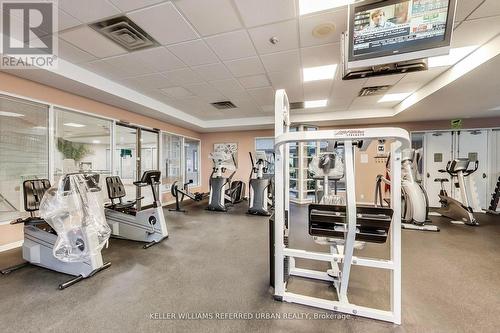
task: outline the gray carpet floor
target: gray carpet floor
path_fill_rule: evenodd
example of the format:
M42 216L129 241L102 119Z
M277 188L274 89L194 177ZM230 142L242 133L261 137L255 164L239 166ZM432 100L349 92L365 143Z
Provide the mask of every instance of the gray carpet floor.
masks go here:
M188 214L165 211L170 237L165 242L144 251L139 243L112 239L109 248L103 251L104 259L113 263L110 268L63 291L56 290L59 284L69 279L66 275L31 266L0 277L0 332L286 332L500 332L500 217L478 214L481 227L453 225L447 219L433 217L433 221L442 229L439 233L403 230L403 305L401 326L358 317L318 319L313 317L332 313L318 309L274 301L269 288L268 218L245 215L245 202L233 207L227 214L204 211L204 202L187 205ZM354 267L349 292L350 300L356 304L388 308L388 274L372 269ZM290 246L308 249L328 251L325 247L315 244L307 234L305 207L291 206L292 213ZM289 289L320 297L335 298L334 289L328 284L294 278L289 281ZM20 249L0 253L0 268L22 262ZM369 244L359 255L368 256L388 256L387 245ZM262 315L260 320L216 319L217 314ZM318 264L297 260L297 267L327 268ZM203 315L212 319L179 319L182 314ZM264 319L277 314L294 318L290 319Z

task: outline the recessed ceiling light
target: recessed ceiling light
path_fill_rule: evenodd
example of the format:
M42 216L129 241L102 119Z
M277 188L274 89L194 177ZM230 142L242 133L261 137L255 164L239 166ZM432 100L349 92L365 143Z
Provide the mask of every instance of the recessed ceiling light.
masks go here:
M354 3L355 0L299 0L299 11L300 15L304 15L315 12L322 11L329 9L348 5L349 4Z
M65 126L74 127L78 128L85 127L86 125L75 123L64 123Z
M395 93L391 94L387 94L382 97L378 102L379 103L388 102L392 102L401 101L407 98L411 93Z
M99 144L102 142L99 140L93 140L92 143L95 144Z
M446 66L451 66L455 64L461 60L475 49L478 47L474 45L472 46L463 47L457 48L452 48L449 54L442 56L432 57L428 59L428 67L431 68Z
M327 104L328 100L324 99L325 100L319 100L305 101L304 104L304 108L314 108L325 107Z
M337 64L333 64L335 65L330 65L314 67L304 68L303 70L304 82L314 81L319 80L324 80L328 79L332 80L334 79L337 67Z
M15 113L11 112L4 111L0 111L0 116L13 117L24 117L24 114Z

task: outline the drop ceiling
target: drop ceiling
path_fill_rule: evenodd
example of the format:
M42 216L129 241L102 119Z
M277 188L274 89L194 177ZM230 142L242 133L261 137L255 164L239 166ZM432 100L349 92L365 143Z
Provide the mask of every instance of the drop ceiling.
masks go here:
M292 102L321 99L328 99L328 106L324 108L296 110L292 111L303 118L309 115L323 114L333 118L337 115L359 119L365 110L373 116L374 110L391 111L401 102L377 103L381 96L357 97L361 88L376 85L392 85L389 93L414 93L450 69L446 65L423 72L342 82L338 71L334 80L303 82L302 68L340 63L340 35L347 27L347 6L302 16L298 15L298 0L181 0L171 1L149 0L88 0L84 2L69 0L59 0L59 55L62 59L157 101L179 111L180 116L116 96L107 92L96 93L97 87L75 83L70 84L57 75L35 74L33 70L8 72L140 113L203 131L204 124L211 122L245 119L246 128L269 127L272 120L275 89L285 88ZM480 46L500 33L500 0L459 0L457 11L453 47ZM86 24L125 14L157 41L161 46L130 53L90 28ZM312 28L323 23L332 23L335 28L334 32L322 38L313 37ZM209 103L231 100L238 108L218 111ZM419 104L413 107L408 119L419 120ZM186 114L198 120L190 124L182 114ZM272 37L278 38L278 43L274 45L268 40ZM482 116L482 110L478 110L477 116Z

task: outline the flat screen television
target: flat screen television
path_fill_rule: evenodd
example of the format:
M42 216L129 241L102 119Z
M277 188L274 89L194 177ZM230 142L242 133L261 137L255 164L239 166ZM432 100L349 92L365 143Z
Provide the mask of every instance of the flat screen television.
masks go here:
M439 55L448 54L450 46L456 6L456 0L365 0L349 5L349 11L347 57L349 68L373 66L416 59L421 59Z

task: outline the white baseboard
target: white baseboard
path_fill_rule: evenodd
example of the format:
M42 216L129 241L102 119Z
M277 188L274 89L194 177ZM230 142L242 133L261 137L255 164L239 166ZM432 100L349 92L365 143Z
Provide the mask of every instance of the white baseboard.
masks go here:
M2 252L17 248L22 246L24 241L25 240L21 240L19 241L3 245L0 245L0 252Z

